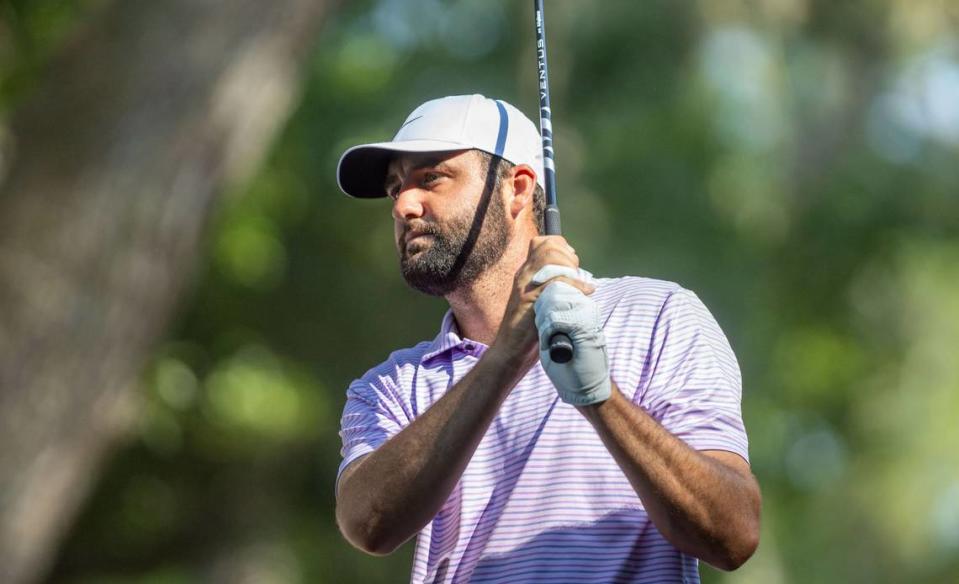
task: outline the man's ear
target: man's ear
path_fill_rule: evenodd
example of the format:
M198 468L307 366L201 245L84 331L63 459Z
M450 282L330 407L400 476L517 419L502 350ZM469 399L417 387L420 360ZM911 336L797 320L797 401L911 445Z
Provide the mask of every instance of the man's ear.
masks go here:
M512 187L512 194L508 203L510 212L514 219L528 206L531 210L536 186L536 175L534 170L528 165L524 164L520 164L513 167L511 173L509 181Z

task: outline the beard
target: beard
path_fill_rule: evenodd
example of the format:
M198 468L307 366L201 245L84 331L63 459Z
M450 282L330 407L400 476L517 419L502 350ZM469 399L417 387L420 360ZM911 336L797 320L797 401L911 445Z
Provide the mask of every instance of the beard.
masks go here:
M497 197L492 197L485 214L480 210L474 215L466 214L450 219L444 226L431 222L417 222L406 226L399 245L401 270L404 278L411 287L429 295L444 296L457 289L472 283L504 255L509 241L509 227L506 216L505 201ZM430 236L407 243L405 236L411 229ZM481 216L481 223L474 226Z

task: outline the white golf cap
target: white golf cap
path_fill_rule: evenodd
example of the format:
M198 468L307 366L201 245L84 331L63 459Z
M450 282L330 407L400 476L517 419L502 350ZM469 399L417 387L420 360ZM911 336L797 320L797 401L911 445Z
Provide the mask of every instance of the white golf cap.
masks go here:
M359 145L346 150L338 162L337 181L342 191L348 195L360 198L376 198L386 196L384 185L388 165L394 154L400 152L446 152L470 149L476 149L499 156L514 164L527 164L535 170L539 184L544 187L543 154L540 134L533 122L515 107L501 100L495 100L477 94L462 96L452 96L431 100L421 105L412 112L391 141Z

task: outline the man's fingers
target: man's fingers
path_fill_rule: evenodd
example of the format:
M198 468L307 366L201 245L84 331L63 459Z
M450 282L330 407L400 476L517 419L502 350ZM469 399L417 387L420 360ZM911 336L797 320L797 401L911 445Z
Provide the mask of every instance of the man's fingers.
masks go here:
M592 274L579 268L579 260L574 250L562 236L540 236L533 239L530 244L530 254L521 271L517 276L516 283L520 285L527 301L536 301L543 289L555 281L562 281L587 295L592 294L596 287L591 283Z
M560 254L568 260L569 265L578 266L579 260L574 248L561 236L537 236L530 241L530 248L528 256L530 261L534 261L538 258L548 254L555 252ZM566 263L568 262L544 262L546 263Z
M578 268L579 264L578 257L571 253L565 250L553 248L549 248L539 252L533 257L527 260L529 266L534 274L544 267L550 265L567 266L573 269Z
M527 260L528 264L536 270L546 265L552 264L559 265L566 265L575 268L579 266L579 260L578 256L564 245L551 244L553 245L540 247Z
M564 275L560 275L549 278L541 284L536 284L531 280L527 286L527 292L535 292L533 300L537 297L552 283L561 281L570 285L576 288L587 295L591 294L597 289L593 284Z
M565 276L575 280L593 284L592 274L585 270L580 268L576 268L566 265L548 264L536 271L530 278L531 282L535 285L541 285L553 278L559 276Z
M574 250L559 236L551 236L547 238L540 238L536 244L531 244L531 250L519 278L527 280L531 278L546 266L564 266L576 270L579 266L579 259Z

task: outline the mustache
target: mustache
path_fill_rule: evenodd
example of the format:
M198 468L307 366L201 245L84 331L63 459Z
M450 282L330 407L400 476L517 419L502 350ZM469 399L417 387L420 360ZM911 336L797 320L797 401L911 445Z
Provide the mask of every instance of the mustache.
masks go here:
M421 220L417 221L411 222L403 226L401 237L404 241L410 232L418 234L424 234L436 236L442 235L442 229L436 224Z
M441 241L445 238L442 229L436 224L420 219L415 219L403 225L398 241L398 250L401 257L405 257L407 252L407 238L411 232L418 235L424 234L433 236L437 241Z

